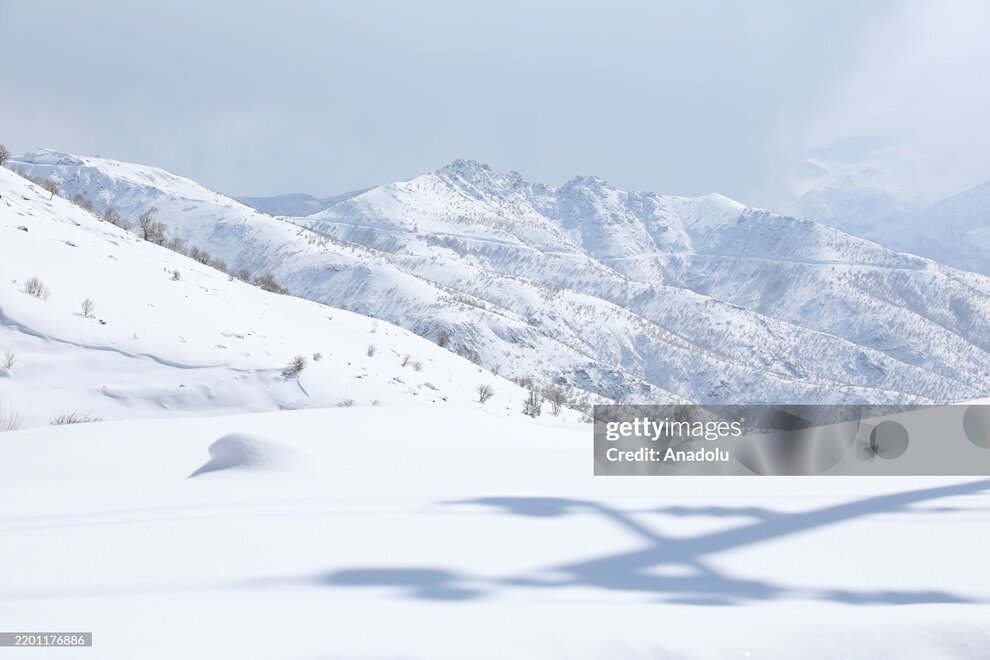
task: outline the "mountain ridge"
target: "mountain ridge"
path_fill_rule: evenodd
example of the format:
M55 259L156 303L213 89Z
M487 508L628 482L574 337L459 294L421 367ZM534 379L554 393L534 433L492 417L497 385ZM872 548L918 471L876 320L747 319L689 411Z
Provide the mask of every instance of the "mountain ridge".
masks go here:
M990 335L975 319L989 312L990 280L890 249L819 224L748 208L718 194L689 198L617 190L600 177L577 177L558 187L525 181L518 173L501 173L475 161L459 160L408 181L385 184L338 200L322 211L302 217L273 218L185 179L140 166L123 167L94 160L73 164L46 153L12 157L10 164L37 176L61 177L67 197L78 193L98 205L125 205L129 214L154 205L173 232L237 268L270 268L294 294L389 320L428 338L447 331L453 338L452 348L505 375L561 385L595 400L735 402L928 402L973 398L986 392L990 381Z

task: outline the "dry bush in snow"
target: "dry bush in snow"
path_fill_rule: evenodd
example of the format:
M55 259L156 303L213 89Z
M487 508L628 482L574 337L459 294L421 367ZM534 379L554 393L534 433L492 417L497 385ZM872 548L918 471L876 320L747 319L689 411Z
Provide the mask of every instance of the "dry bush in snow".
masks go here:
M560 414L562 408L567 402L567 397L564 391L559 388L551 386L547 388L545 393L546 399L551 404L551 413L556 416Z
M94 209L92 202L81 195L82 194L77 193L73 197L71 201L76 205L92 213Z
M84 317L88 318L92 318L94 315L95 304L91 299L87 298L81 303L81 310Z
M441 330L437 336L437 344L442 347L446 347L450 344L451 338L450 333L446 330Z
M131 228L131 223L124 218L118 211L112 207L108 206L103 213L102 218L104 221L129 231Z
M2 402L0 402L0 432L14 431L20 428L21 420L19 414L13 411L8 412L4 412Z
M265 273L254 280L254 284L258 286L262 289L274 293L283 294L287 294L288 290L280 285L271 273Z
M10 158L11 154L8 148L4 145L0 143L0 166L2 166L4 162Z
M535 418L540 416L542 412L542 398L536 389L531 389L527 398L524 402L523 410L524 414Z
M189 252L189 257L205 265L210 265L211 261L211 257L208 252L197 247L192 247Z
M482 384L477 387L478 398L479 402L483 404L493 397L495 393L494 388L490 385L486 384Z
M50 418L49 424L53 426L96 422L103 421L102 417L96 416L91 413L67 412L62 412Z
M367 349L365 354L369 357L373 357L377 352L377 348L374 344L370 344Z
M297 355L287 364L282 373L284 377L289 378L297 377L305 368L307 363L305 357L301 355Z
M186 242L182 239L178 237L172 237L166 242L165 247L170 250L179 254L186 255Z
M2 364L3 367L8 370L11 370L17 361L17 357L13 352L9 351L5 351L4 358Z
M59 193L61 189L58 179L51 177L40 182L39 184L42 188L50 193L50 200L53 199L54 195Z
M155 206L141 213L138 217L137 222L139 234L143 239L158 245L164 245L167 239L166 232L167 229L164 223L154 220L154 215L158 210Z
M40 299L48 299L50 295L50 291L42 280L37 277L30 277L25 283L23 289L24 292Z

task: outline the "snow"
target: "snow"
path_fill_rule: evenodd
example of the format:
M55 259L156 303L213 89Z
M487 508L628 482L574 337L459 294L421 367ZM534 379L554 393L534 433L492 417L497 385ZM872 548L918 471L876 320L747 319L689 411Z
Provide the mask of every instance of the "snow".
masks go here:
M8 351L16 355L16 365L0 379L0 406L19 414L24 426L44 425L61 413L90 414L107 420L175 415L196 416L345 405L476 405L478 385L491 383L497 394L486 404L508 414L519 414L526 391L421 337L385 322L297 298L268 293L171 251L145 242L60 198L50 196L9 171L0 169L0 358ZM22 291L29 277L40 277L51 293L45 300ZM286 377L282 370L296 354L308 360L299 377ZM80 305L87 297L95 302L94 317L84 317ZM374 357L366 354L371 344L378 350ZM177 282L171 276L176 269L182 274Z
M20 414L24 428L0 434L0 554L6 567L0 590L0 619L5 630L93 631L95 647L68 652L88 658L604 658L983 657L990 632L990 582L985 579L990 482L941 478L593 478L592 429L572 411L530 419L519 412L527 391L435 343L436 330L452 328L455 348L478 347L483 366L563 378L592 392L649 400L761 398L907 400L987 395L987 279L853 238L827 227L742 207L716 194L693 200L619 191L590 176L557 190L463 160L433 174L340 199L305 227L268 216L156 168L36 151L35 174L58 172L67 191L134 213L155 204L172 231L237 267L270 269L303 298L271 294L130 234L0 168L0 348L18 359L0 378L1 414ZM102 417L104 421L48 427L49 419L65 412ZM23 290L28 277L42 278L50 295L34 297ZM476 402L478 384L492 384L497 395L485 405ZM309 359L298 376L283 371L297 354ZM317 301L376 311L379 320ZM67 653L34 649L31 657L60 658ZM93 317L81 312L86 297L95 302Z
M10 567L0 588L0 618L9 630L57 629L94 631L94 648L71 653L93 658L409 658L820 657L982 657L990 629L990 582L984 579L990 482L952 479L762 478L592 478L589 428L501 415L490 410L411 407L401 410L354 407L192 419L140 420L24 430L2 436L0 470L4 563ZM218 442L280 458L280 469L226 469L188 478L215 454ZM323 460L320 478L311 478L287 457L304 451Z
M745 207L716 193L694 199L618 190L599 177L580 177L556 188L463 159L426 175L329 200L327 209L305 217L273 218L199 185L153 167L42 150L15 157L7 164L40 176L58 176L68 197L79 193L101 209L110 202L129 217L154 205L172 233L224 260L234 269L273 273L292 292L307 299L376 316L429 339L446 330L454 338L451 347L501 375L560 385L584 401L627 400L664 403L677 401L904 402L956 401L986 396L990 382L990 334L982 320L990 315L990 279L883 247L823 225Z
M953 267L990 275L990 181L941 199L924 199L916 192L920 188L915 165L892 147L863 139L852 141L843 148L814 151L805 163L815 167L809 176L798 177L794 182L797 198L782 208L786 213L829 225L853 234L874 240L887 246L927 257Z

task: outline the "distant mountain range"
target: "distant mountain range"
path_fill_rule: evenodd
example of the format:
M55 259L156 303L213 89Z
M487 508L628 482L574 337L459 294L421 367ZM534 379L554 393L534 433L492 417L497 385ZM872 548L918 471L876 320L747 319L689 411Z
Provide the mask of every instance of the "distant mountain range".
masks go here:
M475 161L459 160L425 175L326 200L293 194L268 201L246 197L266 213L158 168L41 150L12 158L7 164L36 177L58 177L65 196L81 195L101 211L109 205L130 217L153 206L171 233L225 261L231 269L271 273L295 295L387 320L433 340L442 334L450 336L449 348L504 376L556 384L595 401L668 402L925 402L970 399L990 394L990 278L891 249L820 223L747 207L717 194L691 198L618 190L600 178L583 176L556 187L527 181L514 172L498 172ZM271 217L289 208L291 216Z
M990 181L955 195L933 202L925 202L917 192L918 184L914 164L882 141L861 138L847 140L825 149L811 150L800 163L793 182L797 198L782 209L788 214L831 225L844 231L876 241L889 247L925 256L952 266L990 275Z

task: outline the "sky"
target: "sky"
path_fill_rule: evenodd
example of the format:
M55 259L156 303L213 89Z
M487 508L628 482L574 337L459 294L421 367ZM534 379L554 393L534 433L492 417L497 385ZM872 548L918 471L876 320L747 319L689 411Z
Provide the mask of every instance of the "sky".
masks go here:
M233 195L267 195L298 191L327 195L418 176L457 158L471 158L555 186L579 174L597 174L620 188L686 195L719 192L749 204L772 207L788 200L795 160L811 149L862 136L893 146L919 168L915 185L923 195L950 194L990 179L990 4L982 0L924 1L730 1L403 1L153 2L0 0L4 66L0 82L0 140L16 153L42 147L156 165Z

